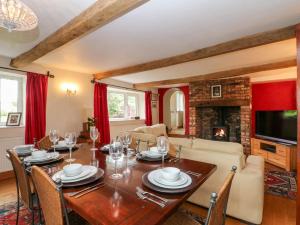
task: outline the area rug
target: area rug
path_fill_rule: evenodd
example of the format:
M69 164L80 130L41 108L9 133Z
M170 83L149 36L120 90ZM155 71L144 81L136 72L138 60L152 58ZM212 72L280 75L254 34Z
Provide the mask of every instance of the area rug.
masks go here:
M265 176L265 191L268 193L280 196L286 197L290 199L295 200L296 198L297 189L296 172L275 171L266 171Z
M16 223L16 212L17 206L16 202L12 202L14 203L6 203L2 205L0 205L0 224L3 225L15 225ZM27 208L22 205L20 209L19 220L19 225L30 225L31 223L31 213ZM38 217L36 214L35 221L39 222L38 221Z

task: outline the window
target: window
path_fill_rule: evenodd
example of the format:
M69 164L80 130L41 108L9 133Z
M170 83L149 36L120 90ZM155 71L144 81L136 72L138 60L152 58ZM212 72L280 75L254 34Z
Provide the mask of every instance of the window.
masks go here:
M141 103L141 99L143 104L144 100L143 99L144 93L138 93L133 91L129 91L121 89L113 88L109 87L108 90L108 108L110 119L111 120L122 120L133 119L138 116L141 117L142 111L140 108L142 104Z
M5 127L7 119L7 116L9 112L23 112L24 103L23 95L24 97L24 84L25 84L23 76L15 75L7 75L7 74L3 72L1 73L0 74L0 125ZM24 118L24 115L22 115L22 118Z

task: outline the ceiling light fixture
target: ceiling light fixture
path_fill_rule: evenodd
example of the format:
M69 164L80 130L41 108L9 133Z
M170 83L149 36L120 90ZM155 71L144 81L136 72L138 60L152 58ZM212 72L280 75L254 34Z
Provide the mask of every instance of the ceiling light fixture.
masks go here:
M38 24L38 19L34 12L26 5L22 2L19 0L0 0L0 27L2 27L6 29L10 32L14 30L17 31L25 31L34 29Z

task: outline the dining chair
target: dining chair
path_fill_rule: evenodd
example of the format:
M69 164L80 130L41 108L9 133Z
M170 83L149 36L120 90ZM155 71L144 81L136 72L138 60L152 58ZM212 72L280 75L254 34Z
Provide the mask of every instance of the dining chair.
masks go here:
M88 224L86 221L73 211L69 213L67 211L62 191L62 184L60 180L55 182L51 179L47 173L40 168L36 166L31 166L31 172L32 178L35 185L36 189L39 199L45 222L46 225L84 225Z
M41 217L39 209L39 204L34 188L26 170L26 165L24 164L13 150L7 150L7 158L11 161L15 177L16 182L17 196L17 207L16 224L20 223L19 222L19 217L21 201L21 199L23 203L31 212L32 220L32 224L34 224L34 214L35 210L38 210L39 214L39 219L41 222ZM37 206L37 208L34 207Z
M218 193L212 192L210 200L210 206L208 210L207 218L205 219L201 218L200 216L196 216L192 214L188 211L184 209L180 209L171 216L163 225L200 225L198 224L207 225L225 225L226 216L227 204L230 192L231 186L237 167L233 165L232 169L226 178L221 188Z

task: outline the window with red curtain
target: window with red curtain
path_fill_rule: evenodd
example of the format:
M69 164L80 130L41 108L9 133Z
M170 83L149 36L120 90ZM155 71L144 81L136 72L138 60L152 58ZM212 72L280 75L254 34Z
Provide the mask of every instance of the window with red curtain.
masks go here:
M25 133L25 144L29 144L33 143L34 139L39 140L45 136L46 128L46 107L47 97L48 77L40 74L28 72L27 74L26 95L26 110Z
M152 124L152 117L151 100L152 92L150 91L146 91L145 94L145 123L147 126L151 126Z
M106 144L110 143L110 131L109 116L108 112L107 95L107 85L102 83L97 83L96 81L94 88L94 116L96 120L96 126L98 129L100 133L100 142L104 144Z

